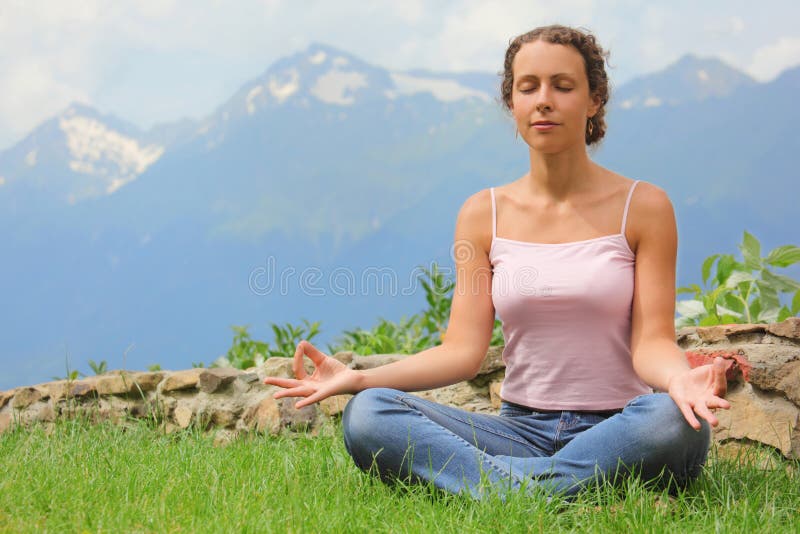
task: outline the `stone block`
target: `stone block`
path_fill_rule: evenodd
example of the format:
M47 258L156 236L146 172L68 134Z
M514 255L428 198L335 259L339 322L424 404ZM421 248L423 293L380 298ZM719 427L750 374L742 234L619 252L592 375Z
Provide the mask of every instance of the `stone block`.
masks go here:
M718 410L716 414L720 424L712 431L716 441L723 441L727 439L746 439L768 445L777 449L788 458L800 458L800 440L797 435L800 430L800 409L778 393L762 392L747 382L730 389L726 397L731 404L730 410Z
M13 398L16 391L16 389L9 390L0 392L0 409L2 409L6 404L9 401Z
M505 364L502 359L502 354L505 346L491 346L488 350L486 356L483 361L480 369L477 374L479 375L483 375L491 373L499 369L505 369Z
M47 391L47 395L52 401L56 402L68 396L71 387L73 383L72 381L62 380L45 383L40 385L41 388Z
M339 361L345 365L349 365L352 361L355 355L354 351L339 351L331 356Z
M779 323L772 323L767 326L767 330L771 333L778 336L795 340L800 341L800 317L790 317Z
M348 367L357 370L369 369L385 365L405 358L409 355L399 354L377 354L375 355L364 355L366 356L355 355Z
M489 386L490 402L492 407L496 410L500 410L502 400L500 394L501 389L502 385L502 380L492 382Z
M328 416L332 416L340 414L343 412L347 404L354 395L348 394L342 394L328 397L319 402L319 408L321 412Z
M259 399L246 410L242 418L246 429L273 434L277 434L281 427L281 422L280 409L278 405L278 401L272 397L272 392Z
M224 388L234 381L242 372L234 368L209 368L200 373L198 383L198 389L206 393L214 393Z
M728 336L746 333L762 333L766 331L766 324L726 324L724 325L718 325L703 327L697 327L696 332L700 339L706 343L716 343L728 341Z
M75 397L82 397L96 394L96 379L91 378L71 382L68 388L68 396Z
M167 392L192 388L196 388L200 374L206 370L202 368L194 368L168 374L164 380L161 383L160 387L162 392Z
M295 431L302 431L309 430L315 423L318 409L316 403L299 409L295 408L295 403L299 402L300 398L282 398L278 400L281 425Z
M263 364L256 369L257 374L261 380L268 376L287 378L296 378L292 366L293 358L279 357L270 357ZM307 374L312 374L314 370L313 364L308 358L304 358L304 367Z
M42 391L33 387L16 388L15 394L11 402L11 407L18 410L26 408L42 398Z
M180 405L176 407L173 413L173 419L175 423L179 428L184 429L188 427L191 423L194 415L192 411L188 406L184 405Z

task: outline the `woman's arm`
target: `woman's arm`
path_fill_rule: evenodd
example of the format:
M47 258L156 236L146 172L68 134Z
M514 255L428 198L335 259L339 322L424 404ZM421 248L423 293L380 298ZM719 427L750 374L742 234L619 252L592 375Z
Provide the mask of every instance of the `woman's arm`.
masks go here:
M636 255L632 319L631 347L634 370L643 380L657 390L668 391L690 424L697 429L701 428L695 413L715 426L718 422L710 409L730 407L729 403L722 398L726 392L725 365L721 358L713 364L691 369L684 351L677 345L674 326L676 285L677 231L673 207L666 193L655 185L644 182L636 189L636 203L631 202L630 220L636 221L639 236Z
M305 340L297 346L294 365L295 379L267 377L265 383L287 388L276 393L274 397L306 397L295 405L299 408L336 394L357 392L370 387L387 387L408 391L431 389L473 378L479 370L488 348L493 329L495 312L491 297L491 267L487 253L491 240L491 212L488 189L475 194L466 200L459 212L456 224L453 253L456 272L456 280L446 336L442 344L386 365L362 371L351 370L318 350ZM303 355L310 356L316 371L308 377L303 368Z

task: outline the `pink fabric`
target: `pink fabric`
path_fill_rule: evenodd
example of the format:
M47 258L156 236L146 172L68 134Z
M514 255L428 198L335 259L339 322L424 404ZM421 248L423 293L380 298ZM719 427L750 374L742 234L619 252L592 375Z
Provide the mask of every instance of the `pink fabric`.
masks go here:
M547 410L604 410L622 408L632 398L653 391L635 375L632 365L630 344L635 255L630 248L624 233L630 200L638 180L631 185L625 205L620 233L587 240L553 244L525 242L497 237L495 194L491 187L493 235L489 258L493 268L492 297L496 312L502 322L505 341L503 356L506 366L506 375L501 390L501 398L516 404Z

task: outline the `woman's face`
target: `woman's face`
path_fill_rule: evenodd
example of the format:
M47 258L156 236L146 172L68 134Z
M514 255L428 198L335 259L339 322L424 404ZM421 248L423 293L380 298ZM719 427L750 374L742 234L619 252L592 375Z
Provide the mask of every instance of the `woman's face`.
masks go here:
M600 104L591 98L583 58L575 48L565 45L554 44L539 40L522 45L515 56L512 65L514 81L511 94L512 112L520 134L533 149L545 153L557 153L577 145L584 146L587 120L597 112ZM535 125L539 121L547 124Z

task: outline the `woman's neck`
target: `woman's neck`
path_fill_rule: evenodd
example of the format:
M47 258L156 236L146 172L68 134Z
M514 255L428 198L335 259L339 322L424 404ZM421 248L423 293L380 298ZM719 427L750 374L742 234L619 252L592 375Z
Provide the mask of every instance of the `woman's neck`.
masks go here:
M535 198L541 199L550 204L560 204L580 193L592 189L593 175L596 166L590 160L584 147L578 146L574 149L556 154L543 154L530 149L530 173L521 179L523 190Z

